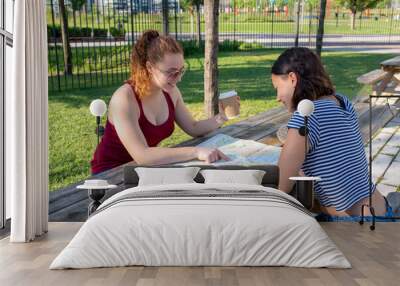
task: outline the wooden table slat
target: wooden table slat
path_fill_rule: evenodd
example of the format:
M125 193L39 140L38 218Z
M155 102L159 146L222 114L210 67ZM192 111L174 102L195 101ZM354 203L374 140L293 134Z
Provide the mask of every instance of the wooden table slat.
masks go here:
M376 69L360 76L357 78L357 82L363 84L373 84L383 79L388 73L388 72L381 69Z
M381 61L381 65L383 68L388 67L396 67L400 68L400 56L396 56L396 57L386 60L382 62Z

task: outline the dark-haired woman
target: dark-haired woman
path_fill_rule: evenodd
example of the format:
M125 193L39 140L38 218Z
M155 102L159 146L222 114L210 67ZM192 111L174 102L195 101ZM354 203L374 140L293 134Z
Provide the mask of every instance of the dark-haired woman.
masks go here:
M308 48L291 48L281 54L272 67L272 83L277 92L277 100L283 104L292 115L288 123L288 134L279 161L280 172L279 189L285 192L290 192L294 184L289 178L297 175L301 171L308 176L317 176L322 178L316 183L315 191L323 213L332 216L359 216L362 204L368 204L369 188L369 181L368 166L358 122L357 115L351 103L347 98L336 93L331 81L318 56ZM391 193L387 196L387 200L377 191L373 191L373 200L376 215L390 215L390 211L398 212L400 201L400 193ZM304 118L296 111L298 103L305 98L314 101L315 110L309 119L308 149L306 157L304 148L306 138L299 134L299 130L304 124Z
M101 172L131 161L145 165L165 164L195 159L211 162L228 158L217 149L213 149L198 147L191 147L169 148L158 147L159 143L173 133L175 121L190 136L200 136L219 128L227 119L223 112L210 119L198 121L194 120L184 102L177 85L185 71L182 47L171 37L159 35L157 31L150 30L145 32L133 47L131 59L131 78L115 92L110 101L107 121L104 135L94 154L91 164L91 169L93 174Z

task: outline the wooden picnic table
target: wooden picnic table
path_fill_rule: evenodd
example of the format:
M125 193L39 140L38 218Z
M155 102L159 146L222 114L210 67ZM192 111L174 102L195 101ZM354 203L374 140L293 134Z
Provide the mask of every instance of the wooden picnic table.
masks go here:
M358 82L363 84L372 85L373 91L371 95L375 97L396 97L400 95L400 56L399 56L386 60L380 63L381 68L372 71L358 77L357 80Z

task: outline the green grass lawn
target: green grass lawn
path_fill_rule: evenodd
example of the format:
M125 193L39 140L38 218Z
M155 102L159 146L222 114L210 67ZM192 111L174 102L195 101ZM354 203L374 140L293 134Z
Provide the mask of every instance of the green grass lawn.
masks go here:
M90 175L89 162L96 146L95 119L89 112L89 104L93 99L100 98L108 102L111 96L118 85L108 87L81 89L49 93L49 114L50 190L54 190L83 179ZM224 52L219 54L220 84L219 82L220 92L233 89L237 90L241 98L241 115L237 120L228 122L230 124L271 108L278 106L270 78L270 67L282 50L258 50L260 51L236 52ZM363 88L355 81L358 76L378 67L380 62L395 55L372 55L343 52L325 52L323 56L323 61L338 91L352 97L356 96ZM189 68L182 81L179 85L188 107L197 119L204 118L203 111L203 58L194 56L186 59L186 63ZM190 138L177 128L173 136L162 142L162 146L170 146ZM118 71L114 71L114 76L119 76ZM121 81L125 77L121 75Z
M400 29L400 21L382 19L378 21L371 19L356 20L355 30L350 29L350 19L342 19L336 23L336 20L330 19L325 21L324 30L325 35L335 34L352 35L396 35ZM295 22L291 21L271 21L266 17L260 17L260 20L250 21L239 21L235 22L231 19L228 21L219 20L219 33L258 33L269 34L273 32L275 34L295 34ZM170 23L170 33L188 33L197 31L196 22L192 25L189 21L181 22L178 19L177 26L172 20ZM318 23L318 19L304 19L301 23L299 29L300 34L315 34L317 31ZM150 29L162 30L162 22L150 22L148 23L141 23L134 26L135 30L141 32ZM124 27L127 32L132 30L131 26L128 22ZM203 20L201 23L201 31L205 32L205 24Z

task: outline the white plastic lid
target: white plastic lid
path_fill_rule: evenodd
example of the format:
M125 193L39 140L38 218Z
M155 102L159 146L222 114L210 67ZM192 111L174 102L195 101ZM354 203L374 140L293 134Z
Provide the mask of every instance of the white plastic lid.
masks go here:
M107 180L95 179L91 179L89 180L85 180L85 183L82 185L77 186L78 189L93 189L91 190L98 189L110 189L115 188L118 186L107 183Z
M233 96L237 96L237 92L234 90L230 90L232 91L229 91L222 93L219 95L219 99L223 99L228 98Z
M319 177L312 177L302 176L298 176L296 177L292 177L288 178L291 180L298 181L318 181L322 179Z
M85 185L90 186L107 186L109 185L107 181L106 180L96 179L92 179L90 180L85 180Z

